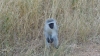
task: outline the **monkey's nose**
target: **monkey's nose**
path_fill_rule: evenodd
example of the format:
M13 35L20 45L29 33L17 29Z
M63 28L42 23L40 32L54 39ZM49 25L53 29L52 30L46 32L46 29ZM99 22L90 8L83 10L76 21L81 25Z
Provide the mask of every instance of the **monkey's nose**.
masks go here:
M50 43L54 42L53 41L53 38L47 38L47 42Z

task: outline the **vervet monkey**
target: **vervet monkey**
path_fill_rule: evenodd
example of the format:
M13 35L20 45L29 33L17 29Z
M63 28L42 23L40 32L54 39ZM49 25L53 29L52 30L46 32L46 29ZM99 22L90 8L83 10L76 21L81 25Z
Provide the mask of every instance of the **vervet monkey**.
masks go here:
M55 19L49 18L51 19L47 19L45 22L44 29L45 40L47 48L48 47L52 44L53 44L55 48L58 48L59 41L58 40L58 27Z

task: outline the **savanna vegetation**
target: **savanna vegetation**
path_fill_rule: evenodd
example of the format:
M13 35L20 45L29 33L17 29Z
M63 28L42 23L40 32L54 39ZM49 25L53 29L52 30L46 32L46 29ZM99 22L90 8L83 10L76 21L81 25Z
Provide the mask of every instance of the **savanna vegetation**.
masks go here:
M0 56L100 56L100 0L0 0ZM51 48L50 50L46 50L45 45L44 37L43 32L44 21L49 18L54 18L56 19L59 26L59 37L58 35L59 40L59 44L60 44L58 49L56 49L52 47Z

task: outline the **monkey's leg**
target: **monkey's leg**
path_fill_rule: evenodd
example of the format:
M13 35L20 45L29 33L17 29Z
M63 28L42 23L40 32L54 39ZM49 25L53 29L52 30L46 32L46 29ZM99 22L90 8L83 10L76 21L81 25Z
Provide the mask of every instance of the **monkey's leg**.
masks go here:
M50 42L49 44L47 40L45 40L46 44L45 42L46 48L49 48L50 46Z
M54 41L53 43L55 48L58 49L59 45L59 41L57 37L56 38L55 36Z

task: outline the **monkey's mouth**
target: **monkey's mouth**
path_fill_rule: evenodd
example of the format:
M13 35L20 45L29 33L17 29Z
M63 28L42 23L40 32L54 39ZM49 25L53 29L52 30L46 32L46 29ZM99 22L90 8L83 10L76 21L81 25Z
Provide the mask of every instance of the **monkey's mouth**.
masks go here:
M50 23L49 26L52 30L54 27L54 23Z
M53 41L53 38L47 38L47 42L50 43L54 42Z

